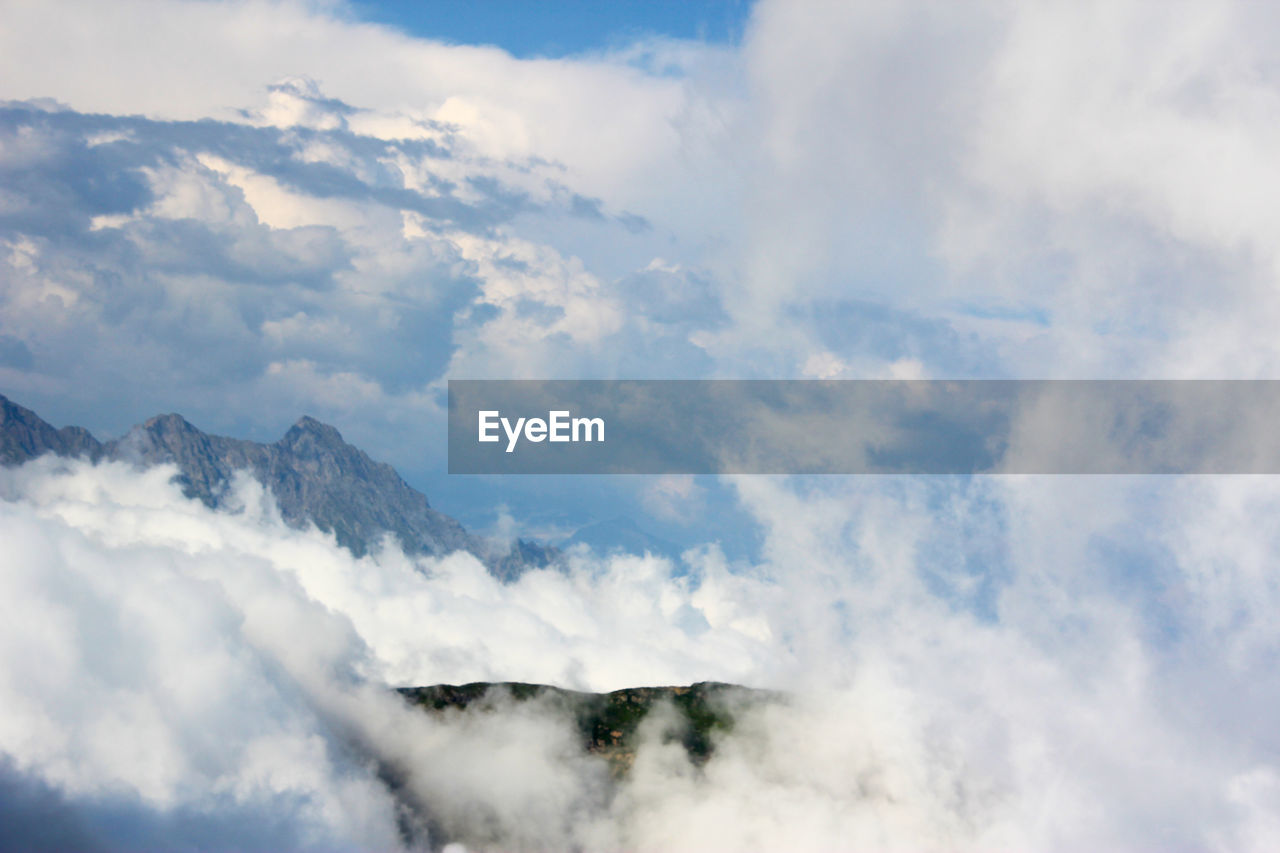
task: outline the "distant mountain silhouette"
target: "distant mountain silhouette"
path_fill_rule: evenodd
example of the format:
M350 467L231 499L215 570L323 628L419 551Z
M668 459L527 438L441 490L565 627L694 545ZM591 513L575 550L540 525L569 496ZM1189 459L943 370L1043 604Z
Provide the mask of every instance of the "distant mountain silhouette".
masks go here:
M553 549L519 539L514 545L497 546L467 531L458 521L430 507L426 496L409 486L389 464L376 462L359 449L345 442L337 429L304 415L278 442L267 444L207 434L176 414L158 415L133 428L120 438L102 443L82 427L54 428L35 413L0 395L0 463L13 466L47 453L70 457L129 461L137 465L176 464L184 493L215 509L222 504L234 472L245 469L272 492L285 521L296 528L312 522L321 530L334 533L338 542L359 557L369 552L387 532L394 534L407 553L439 555L463 549L479 557L495 576L508 581L528 568L547 566L559 553Z

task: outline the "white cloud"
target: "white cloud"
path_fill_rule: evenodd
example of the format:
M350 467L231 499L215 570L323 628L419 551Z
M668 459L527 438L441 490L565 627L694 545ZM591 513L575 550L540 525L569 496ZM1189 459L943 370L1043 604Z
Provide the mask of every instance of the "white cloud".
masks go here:
M535 571L502 586L468 555L416 562L391 549L357 561L322 534L285 527L256 483L239 483L240 511L220 515L181 498L166 471L45 460L4 472L0 521L11 548L0 569L5 611L0 634L0 748L26 783L48 785L91 825L96 797L128 795L147 819L186 809L228 819L267 796L294 840L369 848L396 844L395 795L433 817L435 843L638 849L828 849L855 841L889 850L1161 846L1265 850L1275 769L1266 759L1276 745L1266 712L1280 693L1270 665L1278 640L1266 603L1274 594L1256 559L1275 547L1258 525L1277 499L1271 486L1215 480L1009 478L959 487L929 480L737 481L744 502L766 527L765 560L729 571L715 548L687 552L691 577L675 578L667 560L619 556L603 562L577 551L567 572ZM665 741L656 715L627 782L605 798L599 762L580 753L568 722L534 706L436 719L401 707L380 684L496 679L544 681L594 689L706 679L792 688L791 703L744 708L710 764L698 771ZM1135 571L1167 592L1158 603L1116 580ZM394 794L360 756L373 757L405 782ZM978 593L955 581L967 574L987 587Z
M647 510L656 516L667 520L686 523L696 520L705 510L705 496L704 491L691 475L665 475L652 478L650 483L645 486L642 499Z
M1174 376L1264 375L1271 365L1276 261L1269 246L1273 92L1262 13L1229 3L1166 12L1145 3L973 7L962 12L917 6L759 4L740 50L654 43L576 59L519 61L494 49L444 46L353 22L339 6L256 2L117 5L101 37L58 66L22 60L58 30L44 7L15 6L7 36L6 95L59 98L77 110L228 121L201 126L60 114L14 119L3 156L14 170L42 163L39 181L16 184L47 220L11 224L13 241L39 239L56 220L84 239L60 244L38 286L70 303L114 275L140 323L160 286L171 304L141 353L113 317L84 305L74 333L60 339L38 330L59 327L21 314L8 332L39 357L27 387L99 387L110 381L84 376L78 341L98 339L96 368L127 376L141 363L169 362L173 374L153 408L173 408L185 383L205 389L190 401L217 412L270 364L296 358L362 377L395 395L427 387L449 369L474 375L833 376L935 375ZM338 317L350 334L338 345L265 346L264 333L301 312L325 329ZM217 381L171 351L207 313L218 319L206 348L236 354ZM97 182L121 180L112 210L75 180L87 168ZM643 214L650 230L631 234L620 220ZM390 339L407 353L395 360L378 343ZM193 290L221 294L188 305ZM1123 48L1142 30L1141 50Z
M888 361L921 357L919 344L899 331L870 334L855 324L842 337L820 341L808 309L846 300L942 321L923 352L928 375L1215 377L1267 375L1275 369L1275 298L1274 207L1276 86L1272 16L1254 4L1058 3L968 5L962 9L923 3L798 4L766 1L756 6L741 57L748 89L721 160L749 164L733 187L729 249L716 255L734 323L703 340L715 359L751 372L790 377L829 354L855 367L852 376L878 375ZM947 341L947 326L975 339L979 360ZM1033 320L1036 334L988 322L993 318Z
M326 97L381 112L454 123L490 157L540 157L568 164L593 195L608 194L633 180L637 172L661 163L679 140L666 127L666 119L679 116L685 100L682 83L674 77L649 74L608 58L573 60L517 60L495 48L456 46L414 39L384 27L353 23L336 4L291 0L220 4L173 2L158 5L144 1L116 4L109 16L93 3L65 2L56 7L8 2L1 50L8 98L55 98L79 110L186 119L227 118L258 103L265 85L291 81L275 90L261 118L279 126L331 126L336 121L320 102ZM45 61L55 43L64 61L55 65Z

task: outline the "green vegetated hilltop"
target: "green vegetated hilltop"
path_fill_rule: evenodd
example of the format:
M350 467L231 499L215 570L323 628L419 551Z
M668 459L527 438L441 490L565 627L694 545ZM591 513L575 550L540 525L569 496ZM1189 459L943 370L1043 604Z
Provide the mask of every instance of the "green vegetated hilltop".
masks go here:
M624 775L633 765L644 719L662 707L669 711L657 733L665 742L680 742L694 766L703 765L713 754L717 737L734 729L736 711L759 703L781 701L782 694L718 682L701 682L688 686L633 687L606 693L579 692L551 686L518 682L477 682L466 684L400 688L401 696L430 714L446 714L452 712L487 713L519 703L536 702L573 720L585 750L606 759L615 778Z

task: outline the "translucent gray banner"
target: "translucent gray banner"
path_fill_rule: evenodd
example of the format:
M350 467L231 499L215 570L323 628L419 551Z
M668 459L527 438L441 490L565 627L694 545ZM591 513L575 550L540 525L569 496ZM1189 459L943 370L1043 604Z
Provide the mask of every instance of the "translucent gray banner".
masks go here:
M1212 474L1280 473L1280 381L1018 380L841 380L450 380L449 385L449 472L460 474Z

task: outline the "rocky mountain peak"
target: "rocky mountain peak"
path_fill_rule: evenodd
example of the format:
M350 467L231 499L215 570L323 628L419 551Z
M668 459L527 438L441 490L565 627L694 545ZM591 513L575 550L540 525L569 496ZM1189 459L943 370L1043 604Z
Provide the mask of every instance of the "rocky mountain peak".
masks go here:
M153 417L133 427L123 436L107 443L109 458L117 458L143 465L167 462L177 462L187 475L184 463L196 462L200 456L207 455L207 436L180 415L172 413Z
M198 430L178 413L170 413L155 416L146 420L140 427L148 431L161 434L177 434L198 432Z
M298 450L309 448L323 448L333 451L358 451L352 446L347 444L337 429L310 416L304 415L289 429L277 445Z
M0 395L0 464L19 464L44 453L124 460L140 465L177 464L183 493L217 509L226 498L234 473L245 469L271 491L286 523L299 527L310 523L334 535L339 543L360 557L378 545L387 533L393 534L409 554L443 554L462 549L477 555L498 577L508 579L531 567L547 565L558 552L524 540L502 549L466 531L456 520L430 507L426 496L409 486L390 465L375 461L358 448L346 443L337 429L309 416L301 417L277 443L264 444L205 433L178 414L158 415L131 429L124 437L102 444L78 426L55 429L30 410L17 405Z

